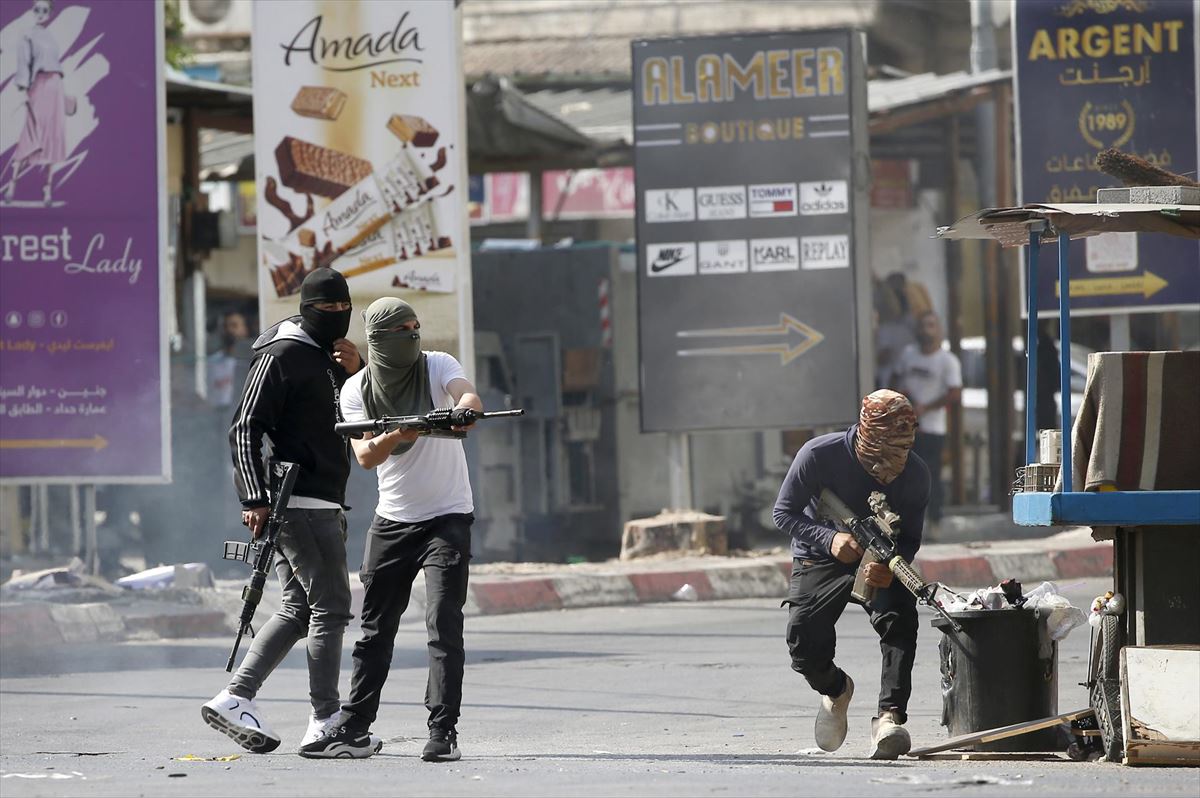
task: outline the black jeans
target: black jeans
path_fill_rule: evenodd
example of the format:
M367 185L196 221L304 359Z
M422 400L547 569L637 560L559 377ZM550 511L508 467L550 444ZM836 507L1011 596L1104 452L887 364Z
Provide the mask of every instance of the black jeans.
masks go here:
M840 694L844 685L843 673L833 662L836 642L835 625L849 601L857 565L848 565L835 561L794 560L788 597L784 604L790 607L787 629L787 640L793 669L803 675L813 689L824 695L835 696ZM879 636L882 655L882 671L878 709L897 711L905 723L907 706L911 693L911 672L915 660L918 620L915 597L895 580L889 588L877 591L875 598L866 608L872 625Z
M448 729L455 726L460 714L464 666L463 609L467 594L470 530L474 517L469 514L452 514L417 523L402 523L375 516L369 531L360 577L365 589L361 619L362 637L355 645L349 699L343 706L345 725L363 732L376 720L382 689L390 669L395 637L402 614L409 602L412 585L419 570L425 571L429 667L425 704L429 712L429 725Z
M943 453L946 435L918 432L915 436L912 451L916 452L928 467L930 475L930 499L927 510L926 517L934 522L941 521L944 497L942 474Z

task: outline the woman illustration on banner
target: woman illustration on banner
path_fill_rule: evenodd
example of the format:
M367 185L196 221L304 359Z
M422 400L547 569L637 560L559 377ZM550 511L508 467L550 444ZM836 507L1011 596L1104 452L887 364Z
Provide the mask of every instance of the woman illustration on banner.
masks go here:
M21 36L17 49L16 86L25 93L25 121L11 160L11 177L4 189L5 202L12 202L18 178L34 166L44 166L46 175L42 202L49 207L51 199L54 166L66 158L65 117L73 111L71 99L65 95L60 50L47 28L52 9L52 0L33 0L32 9L36 24Z

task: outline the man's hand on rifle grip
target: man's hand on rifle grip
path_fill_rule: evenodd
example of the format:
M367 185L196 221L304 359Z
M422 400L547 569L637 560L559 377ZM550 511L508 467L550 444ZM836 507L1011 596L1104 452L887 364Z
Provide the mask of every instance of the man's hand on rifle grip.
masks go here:
M864 574L866 584L871 587L885 589L889 587L893 580L893 574L889 568L884 564L880 562L867 563Z
M859 561L864 553L862 548L849 532L837 532L834 536L830 546L830 552L838 561L848 564L852 564Z
M252 537L256 539L262 535L265 530L267 520L269 513L269 507L264 506L255 508L243 509L242 514L242 523L250 529Z
M450 415L450 419L452 427L455 431L464 431L474 423L478 412L474 408L459 406L452 409Z

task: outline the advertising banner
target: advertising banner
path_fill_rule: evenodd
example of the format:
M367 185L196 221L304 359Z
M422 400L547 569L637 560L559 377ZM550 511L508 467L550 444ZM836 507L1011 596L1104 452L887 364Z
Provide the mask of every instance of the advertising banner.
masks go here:
M1195 178L1198 160L1197 25L1200 3L1193 0L1016 0L1013 62L1016 70L1019 195L1021 203L1095 203L1098 188L1120 186L1122 182L1098 170L1097 155L1109 147L1141 157L1153 165ZM1079 315L1140 312L1200 307L1200 242L1159 234L1111 233L1072 243L1070 252L1071 312ZM1042 257L1038 285L1039 315L1058 315L1057 255Z
M385 294L412 302L422 321L425 348L450 351L470 369L470 295L464 100L457 13L453 1L413 2L402 0L295 0L286 4L255 2L253 24L254 111L258 207L260 301L264 326L298 313L299 288L307 272L322 265L337 269L347 278L357 311ZM363 345L362 320L356 311L349 338Z
M161 4L130 0L80 0L52 3L17 0L0 4L0 394L0 479L6 482L123 483L166 482L170 477L168 393L164 308L169 307L165 242L165 125Z
M840 423L854 419L865 382L859 342L867 337L865 239L866 198L859 170L866 161L864 65L858 35L846 30L745 35L633 42L636 207L642 431L670 432L741 428L792 428Z

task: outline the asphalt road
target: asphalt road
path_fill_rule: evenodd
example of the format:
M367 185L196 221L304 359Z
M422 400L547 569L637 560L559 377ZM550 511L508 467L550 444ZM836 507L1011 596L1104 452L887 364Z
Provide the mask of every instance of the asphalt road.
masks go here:
M149 796L510 795L533 796L588 795L1048 795L1196 795L1200 790L1198 771L1057 760L873 762L865 757L879 665L878 643L862 612L851 606L839 625L839 661L859 684L847 744L833 756L815 750L812 734L816 700L800 676L790 671L783 634L785 614L774 600L663 604L470 618L468 622L468 660L464 714L459 726L462 762L423 764L425 656L423 624L409 618L402 626L376 732L387 741L381 754L364 761L310 761L293 754L308 713L303 649L295 650L268 682L260 701L285 744L272 755L244 755L232 761L178 761L177 756L220 757L244 752L200 721L199 706L223 685L228 640L215 639L94 646L28 660L6 654L0 662L0 793L9 796ZM924 612L909 725L917 745L943 740L935 631ZM1060 709L1085 707L1082 680L1087 662L1087 627L1080 627L1059 647ZM1102 591L1108 580L1088 580L1067 589L1077 607ZM348 670L355 629L350 630L344 661Z

